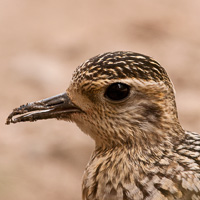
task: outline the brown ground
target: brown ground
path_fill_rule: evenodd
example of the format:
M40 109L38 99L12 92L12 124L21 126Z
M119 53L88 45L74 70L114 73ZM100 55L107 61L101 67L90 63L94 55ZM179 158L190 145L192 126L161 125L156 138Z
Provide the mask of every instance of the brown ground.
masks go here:
M0 0L0 76L1 91L0 96L1 103L0 122L1 133L0 138L0 200L76 200L81 199L81 185L82 173L89 158L94 145L92 140L81 132L74 124L53 120L30 123L20 123L15 125L5 126L6 116L15 108L22 104L64 92L68 85L73 71L78 65L87 59L99 53L118 50L131 50L152 56L165 67L174 83L177 93L176 97L181 123L187 129L200 132L200 108L199 104L200 98L200 65L200 9L200 1L174 0L163 1L157 0L146 1L134 0L123 1L119 0L104 0L98 1L86 0L70 1L64 0L56 1L50 0L42 1L20 0Z

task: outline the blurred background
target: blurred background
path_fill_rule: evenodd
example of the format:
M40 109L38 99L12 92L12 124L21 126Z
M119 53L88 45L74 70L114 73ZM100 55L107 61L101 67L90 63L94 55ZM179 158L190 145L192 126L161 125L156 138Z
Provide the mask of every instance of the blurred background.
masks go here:
M73 124L56 120L40 121L36 123L21 123L9 126L5 125L6 118L13 108L25 103L34 101L64 92L69 84L72 74L76 67L87 59L103 52L121 50L129 50L145 54L153 57L165 67L175 86L177 103L180 121L185 129L200 132L200 108L199 104L200 94L200 20L200 1L174 0L163 1L157 0L145 1L137 0L98 0L94 1L90 0L61 0L57 1L49 0L40 1L22 0L0 0L0 83L1 87L0 100L0 200L76 200L81 199L81 185L83 172L95 144L89 137L85 135Z

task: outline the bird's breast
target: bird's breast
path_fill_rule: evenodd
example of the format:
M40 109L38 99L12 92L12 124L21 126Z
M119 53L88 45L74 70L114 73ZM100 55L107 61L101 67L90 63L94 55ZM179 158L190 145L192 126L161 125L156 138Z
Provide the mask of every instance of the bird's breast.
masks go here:
M177 199L182 200L194 194L194 192L188 190L190 183L196 181L200 183L200 179L197 178L200 174L184 169L183 165L177 155L172 153L163 157L155 162L149 158L149 162L144 160L142 161L129 151L124 151L121 149L113 149L109 151L105 150L94 153L84 172L83 183L83 200L125 200L123 199L132 200L140 200ZM196 194L199 198L200 189L196 184Z

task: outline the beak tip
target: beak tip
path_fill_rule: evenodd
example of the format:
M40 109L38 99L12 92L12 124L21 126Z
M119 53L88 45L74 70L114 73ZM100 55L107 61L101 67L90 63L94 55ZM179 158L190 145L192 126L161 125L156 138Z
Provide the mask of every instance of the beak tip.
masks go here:
M20 109L14 109L12 113L7 117L6 122L6 123L4 124L9 125L12 123L17 123L16 119L14 118L13 120L13 116L17 115L18 114L19 114L18 110Z
M13 119L11 118L13 117L8 117L5 124L8 125L12 124L10 123L15 123Z
M7 125L11 125L9 124L12 123L12 118L11 114L7 117L6 122L5 124Z

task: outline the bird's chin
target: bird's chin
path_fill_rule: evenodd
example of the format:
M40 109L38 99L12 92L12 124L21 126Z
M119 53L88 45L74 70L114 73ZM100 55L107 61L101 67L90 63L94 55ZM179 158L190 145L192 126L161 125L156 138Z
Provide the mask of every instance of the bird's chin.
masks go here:
M79 113L82 112L81 109L74 104L72 102L65 92L61 94L57 95L49 98L34 102L23 105L18 108L15 108L12 113L8 116L6 123L6 124L22 122L29 121L34 121L48 119L54 118L62 120L70 121L71 119L71 114L75 113Z

